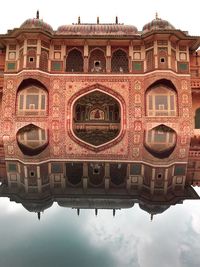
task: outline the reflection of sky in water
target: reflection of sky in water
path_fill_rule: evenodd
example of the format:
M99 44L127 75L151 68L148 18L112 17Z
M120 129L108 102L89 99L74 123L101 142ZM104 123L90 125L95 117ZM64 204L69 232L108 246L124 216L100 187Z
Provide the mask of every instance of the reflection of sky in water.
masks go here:
M199 256L200 246L200 210L198 201L185 201L183 205L178 205L167 210L163 214L155 216L153 222L150 222L150 215L140 209L136 204L132 209L117 211L115 219L112 216L112 211L99 210L98 217L95 217L94 210L82 211L79 217L76 215L76 211L70 209L57 207L56 203L52 208L45 211L42 215L41 221L38 221L36 214L28 212L19 204L9 202L6 198L1 198L0 203L0 207L1 211L0 215L1 225L0 266L5 267L12 267L35 266L39 267L50 266L88 266L101 267L99 266L111 267L115 266L120 267L147 267L155 267L159 266L166 267L170 266L181 267L185 266L190 267L195 267L200 266L200 260ZM196 192L200 193L200 189L198 187Z

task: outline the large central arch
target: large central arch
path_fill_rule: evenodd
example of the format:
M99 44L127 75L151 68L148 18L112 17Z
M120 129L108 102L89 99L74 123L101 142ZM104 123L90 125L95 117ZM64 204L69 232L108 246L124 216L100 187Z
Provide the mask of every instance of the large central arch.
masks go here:
M82 145L90 149L97 151L104 149L113 145L121 139L124 131L123 131L125 107L124 102L121 96L117 97L118 94L109 89L96 84L80 92L69 101L71 113L71 117L70 126L71 137L77 142Z

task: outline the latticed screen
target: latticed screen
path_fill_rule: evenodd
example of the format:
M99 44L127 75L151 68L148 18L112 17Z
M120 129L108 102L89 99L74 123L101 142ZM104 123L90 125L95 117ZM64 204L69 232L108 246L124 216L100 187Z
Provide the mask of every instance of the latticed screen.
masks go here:
M48 70L48 52L44 50L42 50L40 58L40 69L46 71Z
M154 67L154 60L153 53L153 49L149 50L146 52L147 69L147 71L149 71L153 69Z
M173 95L149 95L148 100L148 115L151 116L172 116L176 115L175 106L175 96Z
M118 51L113 52L111 63L112 72L128 72L129 68L128 67L128 60L127 53L125 51L121 50L116 50Z
M165 143L172 144L174 142L175 136L174 132L165 130L161 130L163 129L160 127L157 128L152 130L148 132L147 141L148 143L155 144L167 144Z
M71 51L70 51L67 57L66 64L66 71L69 72L82 72L83 70L83 59L82 54L79 50L75 49Z
M34 109L38 109L39 96L37 95L27 95L26 98L26 109L28 109L32 107Z
M157 95L159 96L155 96L155 109L157 110L161 110L159 109L163 110L167 110L168 108L168 101L167 96L163 95Z
M176 93L172 90L166 87L162 86L158 86L157 88L154 88L148 93L147 98L147 115L150 116L176 116Z
M47 97L45 91L41 89L31 87L33 88L28 88L23 90L19 93L18 100L18 114L19 114L30 111L33 112L37 112L41 113L40 115L46 111L46 101Z
M157 143L165 143L166 142L167 134L166 132L155 131L154 136L154 142Z
M37 128L36 129L32 129L32 130L27 132L27 140L39 140L39 132Z

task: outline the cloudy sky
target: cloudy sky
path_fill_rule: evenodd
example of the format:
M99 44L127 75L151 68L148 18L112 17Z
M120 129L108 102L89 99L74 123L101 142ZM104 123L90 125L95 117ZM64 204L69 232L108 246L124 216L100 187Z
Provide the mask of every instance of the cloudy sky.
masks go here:
M9 1L2 1L1 6L0 29L0 33L5 33L8 29L12 29L15 27L19 27L26 19L35 17L36 11L38 8L40 11L40 17L50 24L51 24L55 31L59 25L77 23L77 17L80 16L82 22L96 22L96 17L100 16L100 22L109 22L111 23L115 21L115 16L119 16L119 22L126 24L134 24L140 31L144 24L155 18L155 13L158 12L159 17L168 20L177 28L189 31L191 35L200 35L199 20L200 1L198 0L183 1L179 0L133 0L102 0L98 1L90 0L74 0L70 1L62 0L51 1L43 0L36 0L32 1L28 0L11 0Z
M39 222L35 213L30 213L23 208L20 204L12 203L4 198L0 198L0 220L1 224L0 233L1 238L0 247L0 266L5 267L22 267L26 266L33 267L67 267L86 267L90 266L95 267L155 267L159 266L166 267L200 267L200 261L199 253L200 249L200 206L198 201L185 201L183 205L178 205L169 209L161 215L157 215L151 223L150 217L136 205L131 209L118 211L113 219L111 211L99 211L97 218L94 214L94 210L82 211L78 218L75 210L60 207L55 204L49 209L44 212Z
M111 212L100 211L98 217L94 217L94 211L83 212L80 217L76 217L76 211L58 207L56 204L43 214L41 221L38 221L36 215L28 212L19 204L12 203L5 199L0 199L0 234L1 238L0 247L0 267L22 267L26 266L33 267L76 267L80 266L85 267L155 267L159 266L166 267L200 267L199 253L200 249L200 203L196 201L187 201L168 210L163 214L158 216L151 222L148 214L139 209L137 205L132 209L118 212L113 220ZM81 22L96 22L96 17L100 16L100 22L114 22L115 16L119 16L119 23L134 24L140 31L144 24L152 20L157 12L160 17L169 21L177 28L188 31L192 35L200 35L199 21L200 17L200 0L185 1L177 0L103 0L99 1L89 0L75 0L71 1L61 0L52 1L42 0L11 0L1 2L0 33L4 33L9 29L19 27L26 19L35 17L36 10L40 9L40 16L56 30L58 26L77 22L77 17L81 16Z

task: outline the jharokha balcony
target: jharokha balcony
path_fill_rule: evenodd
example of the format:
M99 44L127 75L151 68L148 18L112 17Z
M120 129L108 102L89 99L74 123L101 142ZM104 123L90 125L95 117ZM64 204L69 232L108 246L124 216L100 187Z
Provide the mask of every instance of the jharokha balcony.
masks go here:
M76 122L74 124L74 131L77 137L82 140L86 142L95 146L98 146L108 142L115 138L119 134L120 128L120 123L103 122L91 121L89 122L80 122L82 123Z

